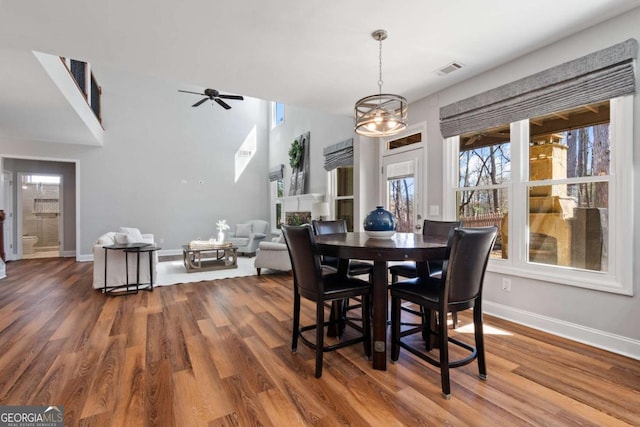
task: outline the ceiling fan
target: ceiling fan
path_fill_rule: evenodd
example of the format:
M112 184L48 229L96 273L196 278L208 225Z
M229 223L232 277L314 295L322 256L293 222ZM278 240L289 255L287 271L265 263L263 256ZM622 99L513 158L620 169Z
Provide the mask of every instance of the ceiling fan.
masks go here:
M221 99L240 100L244 100L243 96L237 95L230 95L220 94L218 90L208 88L204 90L204 93L192 92L193 91L177 90L180 92L189 93L204 96L206 97L192 105L192 107L197 107L203 103L208 100L213 100L225 109L227 110L232 108L226 103Z

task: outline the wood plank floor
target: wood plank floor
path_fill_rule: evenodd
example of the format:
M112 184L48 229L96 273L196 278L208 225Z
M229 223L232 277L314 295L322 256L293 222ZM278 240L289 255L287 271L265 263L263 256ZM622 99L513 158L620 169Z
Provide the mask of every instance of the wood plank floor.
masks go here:
M78 263L69 259L11 261L7 267L8 277L0 282L0 405L64 405L65 425L120 426L295 426L318 425L388 426L445 425L468 426L597 426L640 425L640 362L486 316L488 381L478 380L476 363L452 370L452 400L441 398L439 372L402 350L398 364L389 363L387 372L373 370L360 345L325 354L323 377L315 380L313 352L301 344L296 355L290 352L292 296L290 275L267 275L170 286L124 297L109 297L91 289L92 263ZM455 334L462 339L471 341L466 314ZM303 303L303 322L314 318L314 306Z

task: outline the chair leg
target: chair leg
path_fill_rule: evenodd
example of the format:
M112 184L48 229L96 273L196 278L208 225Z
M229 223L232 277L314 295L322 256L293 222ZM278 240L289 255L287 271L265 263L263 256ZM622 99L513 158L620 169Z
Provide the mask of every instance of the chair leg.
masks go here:
M485 380L487 379L486 363L484 347L483 322L481 306L478 303L473 309L474 329L475 341L477 353L477 359L479 371L479 375L480 379Z
M257 272L257 275L260 276L261 274L261 268L256 268Z
M438 326L440 363L441 373L441 384L443 397L448 400L451 397L450 386L449 357L448 352L448 335L447 314L447 310L439 310L438 315L439 324Z
M318 301L316 305L317 310L316 311L316 360L315 377L319 379L322 375L323 351L324 344L323 342L324 332L324 301Z
M299 334L300 310L300 296L297 291L294 290L294 301L293 316L292 335L292 339L291 352L297 352L297 346Z
M452 313L452 329L456 329L458 321L458 319L457 312L455 311L453 312Z
M400 334L401 306L401 299L396 297L392 297L391 306L391 321L392 325L391 346L391 361L398 361L400 348L399 342L400 338Z

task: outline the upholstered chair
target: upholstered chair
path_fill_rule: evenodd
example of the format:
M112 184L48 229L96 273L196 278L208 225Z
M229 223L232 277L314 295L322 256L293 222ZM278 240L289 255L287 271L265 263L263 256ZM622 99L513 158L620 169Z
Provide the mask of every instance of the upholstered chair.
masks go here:
M240 223L233 226L231 230L226 233L225 240L231 242L238 247L237 253L252 256L256 253L259 243L265 240L267 236L270 232L269 227L269 222L262 220L249 220L244 223Z
M261 275L261 270L264 269L287 271L291 271L291 264L289 255L286 244L284 240L284 236L280 235L279 237L274 238L270 241L263 241L259 243L254 263L258 276Z
M392 319L391 356L392 361L397 361L401 347L427 362L440 368L442 393L447 400L451 397L449 369L466 365L477 359L480 378L484 380L487 376L484 346L482 308L482 294L484 278L490 254L497 235L497 226L479 228L455 228L447 248L448 257L443 266L442 274L438 277L425 276L398 282L390 287ZM447 320L447 313L463 311L473 308L473 320L475 347L448 335ZM401 305L404 300L419 305L425 313L437 312L436 330L429 324L425 323L402 331L401 316ZM437 357L426 351L423 342L418 347L415 340L402 340L413 333L436 334L439 349ZM449 343L459 346L469 352L466 357L453 361L449 360Z
M297 350L298 339L311 348L315 350L315 378L321 378L323 366L323 353L357 343L363 342L365 355L368 359L371 355L371 333L369 315L363 315L361 325L350 320L345 321L345 325L352 327L361 334L349 339L343 339L332 345L324 345L324 327L334 325L343 319L325 321L325 303L356 297L360 297L362 301L362 313L369 313L371 289L370 283L352 277L338 275L337 273L323 274L313 231L310 225L302 226L283 226L283 232L292 264L294 279L294 297L292 339L292 353ZM315 323L305 326L300 326L301 297L314 302L316 306ZM315 331L315 340L311 339L304 334L308 331Z

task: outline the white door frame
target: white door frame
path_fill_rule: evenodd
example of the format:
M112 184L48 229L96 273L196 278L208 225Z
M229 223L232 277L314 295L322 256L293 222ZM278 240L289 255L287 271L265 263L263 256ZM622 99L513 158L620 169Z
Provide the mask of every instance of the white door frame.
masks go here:
M14 183L12 177L12 173L9 171L3 170L3 208L5 212L4 231L4 247L7 261L14 260L15 258L15 253L13 245L13 239L14 241L13 233L14 229L13 224L14 217L13 196L13 187Z
M388 198L387 171L387 166L391 164L409 161L414 161L414 183L415 187L414 192L414 216L413 220L415 233L422 233L421 227L427 211L427 201L426 186L424 180L426 176L427 155L426 144L426 122L421 122L407 128L404 132L380 140L380 164L382 167L382 172L380 176L378 200L379 204L386 205ZM412 135L417 133L421 133L421 142L390 150L387 149L388 142L407 136Z

